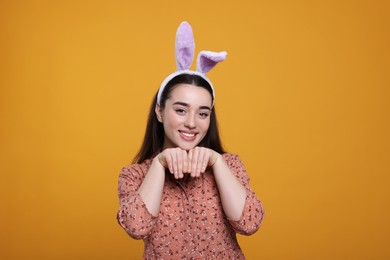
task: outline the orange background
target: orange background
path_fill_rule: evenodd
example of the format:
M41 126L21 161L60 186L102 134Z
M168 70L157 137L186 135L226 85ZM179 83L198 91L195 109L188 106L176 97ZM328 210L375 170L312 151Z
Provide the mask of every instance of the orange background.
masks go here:
M117 198L117 179L121 167L129 163L141 144L149 105L162 79L175 69L173 48L176 29L182 20L188 20L193 26L198 54L201 49L229 52L228 59L209 74L217 90L216 104L224 143L228 151L239 154L249 173L252 185L266 208L266 217L260 230L253 236L239 238L247 259L390 259L390 224L389 164L390 60L390 6L388 1L198 1L192 2L172 1L38 1L0 1L0 133L1 259L136 259L142 257L143 243L129 238L116 222Z

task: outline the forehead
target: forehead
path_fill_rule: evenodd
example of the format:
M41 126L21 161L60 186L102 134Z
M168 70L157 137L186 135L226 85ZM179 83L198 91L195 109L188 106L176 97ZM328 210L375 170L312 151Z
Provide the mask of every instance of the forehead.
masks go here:
M173 89L170 94L170 96L167 101L172 103L179 102L184 102L190 105L197 106L208 106L210 107L212 103L212 99L211 95L208 90L205 89L205 88L192 85L188 84L177 84Z

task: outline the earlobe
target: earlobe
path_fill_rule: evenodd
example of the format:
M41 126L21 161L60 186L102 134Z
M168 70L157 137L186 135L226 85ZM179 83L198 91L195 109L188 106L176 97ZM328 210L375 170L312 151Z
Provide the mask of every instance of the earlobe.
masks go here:
M156 104L155 110L156 116L159 122L162 123L161 109L159 104Z

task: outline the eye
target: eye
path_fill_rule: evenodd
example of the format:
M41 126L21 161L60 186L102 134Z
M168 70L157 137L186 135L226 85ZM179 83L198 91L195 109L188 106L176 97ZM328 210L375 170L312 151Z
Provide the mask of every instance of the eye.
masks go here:
M207 118L209 115L209 113L205 112L200 112L199 115L201 118Z
M185 113L186 111L184 109L178 108L174 110L176 111L175 112L179 114L180 115L186 114Z

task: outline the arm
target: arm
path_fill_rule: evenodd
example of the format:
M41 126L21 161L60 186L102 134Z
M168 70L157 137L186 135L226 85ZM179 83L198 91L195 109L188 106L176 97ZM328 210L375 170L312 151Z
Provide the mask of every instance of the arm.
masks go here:
M165 169L168 168L171 173L175 175L175 178L183 178L184 174L182 173L187 171L187 152L179 148L174 148L172 149L167 149L162 152L154 158L146 176L141 185L138 191L143 200L144 201L149 212L155 216L157 216L160 210L160 206L165 178Z
M189 159L190 163L189 167L192 177L199 177L201 173L205 172L207 166L212 167L214 174L214 178L216 182L220 196L223 210L234 230L239 233L247 235L253 234L259 227L264 215L264 211L260 202L249 186L249 178L242 163L237 155L227 154L222 155L208 148L200 147L196 147L189 151Z
M239 155L228 154L224 154L223 157L232 173L236 176L237 180L242 184L245 189L246 197L241 216L238 220L233 219L229 219L230 223L235 231L241 234L246 235L250 235L256 232L260 226L265 214L264 209L260 201L257 197L255 193L251 188L249 184L250 179L246 171L244 166L238 156Z
M244 187L229 168L227 164L220 154L216 153L217 158L215 162L212 167L214 173L214 177L217 184L221 199L224 211L228 219L235 221L239 220L242 214L245 202L246 196L246 191Z
M138 190L145 176L148 167L144 165L135 164L123 168L119 176L118 189L118 193L120 204L117 216L118 222L127 233L132 237L136 239L143 239L149 235L154 225L155 225L156 217L149 212L145 203L139 193Z
M146 207L153 216L157 216L159 212L162 194L165 178L165 169L159 162L157 156L153 160L148 172L145 177L138 191L141 197L146 205Z
M136 164L124 167L119 177L119 190L120 208L117 217L119 223L126 231L130 236L136 239L143 239L149 235L154 225L160 210L160 206L165 179L165 168L169 169L171 173L175 175L175 178L183 178L183 172L187 171L187 162L186 151L175 148L173 149L166 149L153 159L149 167L143 166Z

